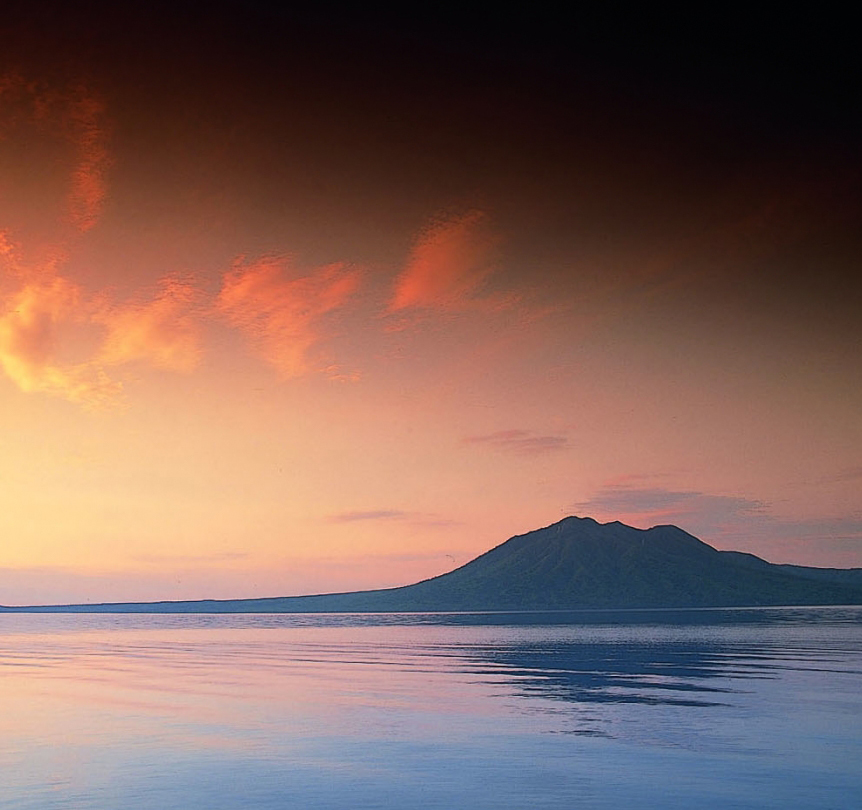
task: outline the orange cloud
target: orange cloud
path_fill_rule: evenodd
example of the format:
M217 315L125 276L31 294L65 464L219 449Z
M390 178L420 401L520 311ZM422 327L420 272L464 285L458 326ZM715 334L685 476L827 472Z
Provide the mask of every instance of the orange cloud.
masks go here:
M8 276L18 276L22 274L23 270L21 263L18 257L18 246L9 236L8 231L4 230L0 230L0 263L2 266L4 274Z
M78 161L72 172L71 187L68 198L68 216L73 225L81 232L89 231L97 222L107 191L106 175L110 162L107 143L103 104L80 87L68 102L67 125L77 153Z
M159 291L152 300L106 308L94 316L94 320L104 325L107 331L98 359L103 365L115 365L132 361L146 360L156 367L176 371L191 371L197 364L202 353L199 324L196 308L199 293L190 283L171 277L162 280Z
M0 317L0 365L11 380L24 392L37 392L51 394L88 407L97 407L116 397L122 388L119 384L111 382L100 368L90 362L65 363L58 359L61 352L60 331L84 323L87 319L80 306L80 290L71 281L58 277L35 280L25 284L15 293L7 297L5 310Z
M44 267L41 273L31 272L30 279L0 298L0 367L23 392L49 394L92 409L117 403L122 393L122 384L110 379L104 369L133 361L144 361L155 367L176 371L190 371L197 363L201 353L199 325L196 309L198 293L190 284L173 278L164 279L155 298L143 302L113 305L99 298L88 298L77 284Z
M475 301L475 293L495 270L497 239L490 229L487 217L483 212L475 210L463 215L437 221L421 234L412 251L406 267L397 278L390 306L391 311L412 307L447 309L460 309Z
M118 304L110 302L105 295L87 296L79 285L64 276L62 269L70 251L70 233L67 229L56 241L27 246L14 237L6 222L0 226L0 264L0 367L22 391L54 395L92 409L117 401L123 385L108 378L104 368L134 361L145 361L158 368L187 372L196 365L201 354L197 291L190 284L175 278L164 279L157 294L150 299ZM19 130L24 139L34 131L54 139L62 154L72 155L61 224L83 234L97 223L107 192L106 178L110 160L104 105L80 85L64 91L46 89L15 74L0 76L0 136L8 130Z
M248 264L237 263L224 277L222 289L217 300L217 306L231 324L245 333L258 353L287 377L299 376L313 370L309 356L312 349L323 337L321 321L324 316L342 307L359 285L359 272L340 263L324 266L303 277L292 277L289 258L272 255Z

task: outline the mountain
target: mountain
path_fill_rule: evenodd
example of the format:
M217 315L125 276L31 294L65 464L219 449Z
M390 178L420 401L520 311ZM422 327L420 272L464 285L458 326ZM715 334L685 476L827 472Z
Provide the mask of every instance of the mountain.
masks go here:
M825 569L773 564L747 553L719 551L677 527L668 525L641 530L616 522L601 524L590 518L569 517L550 526L512 538L449 573L404 587L347 593L243 600L210 600L183 602L130 603L5 608L1 610L52 612L374 612L421 611L500 611L608 608L662 608L862 604L862 569Z

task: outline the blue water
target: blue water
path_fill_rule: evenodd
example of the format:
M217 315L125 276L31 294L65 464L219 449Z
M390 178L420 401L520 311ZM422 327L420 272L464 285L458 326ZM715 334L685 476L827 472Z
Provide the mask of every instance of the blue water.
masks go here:
M325 615L0 615L0 809L231 810L235 808L518 808L862 808L862 608L799 609L521 614Z

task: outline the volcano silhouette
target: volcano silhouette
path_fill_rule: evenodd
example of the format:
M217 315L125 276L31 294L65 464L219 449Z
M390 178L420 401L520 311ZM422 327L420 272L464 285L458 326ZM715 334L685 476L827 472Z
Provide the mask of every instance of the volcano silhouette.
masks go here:
M676 526L664 525L642 530L616 522L601 524L591 518L568 517L558 523L510 539L451 572L404 587L344 593L250 599L65 605L6 608L2 610L53 612L333 612L490 611L655 608L738 607L758 606L862 604L862 569L834 569L772 564L751 554L717 550Z

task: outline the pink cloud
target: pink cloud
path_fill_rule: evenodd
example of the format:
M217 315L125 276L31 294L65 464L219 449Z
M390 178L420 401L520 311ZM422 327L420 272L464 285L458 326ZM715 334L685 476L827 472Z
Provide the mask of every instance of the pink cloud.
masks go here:
M247 264L239 262L224 277L222 289L217 300L217 307L231 324L245 333L256 351L285 377L295 377L317 370L310 356L313 348L325 337L324 317L343 307L357 289L360 279L358 271L340 263L321 267L304 276L296 276L287 257L269 256Z
M477 292L495 270L498 239L490 229L487 216L481 211L475 210L463 215L439 220L426 229L418 238L406 266L397 279L389 309L393 311L413 307L448 309L460 309L474 301Z

